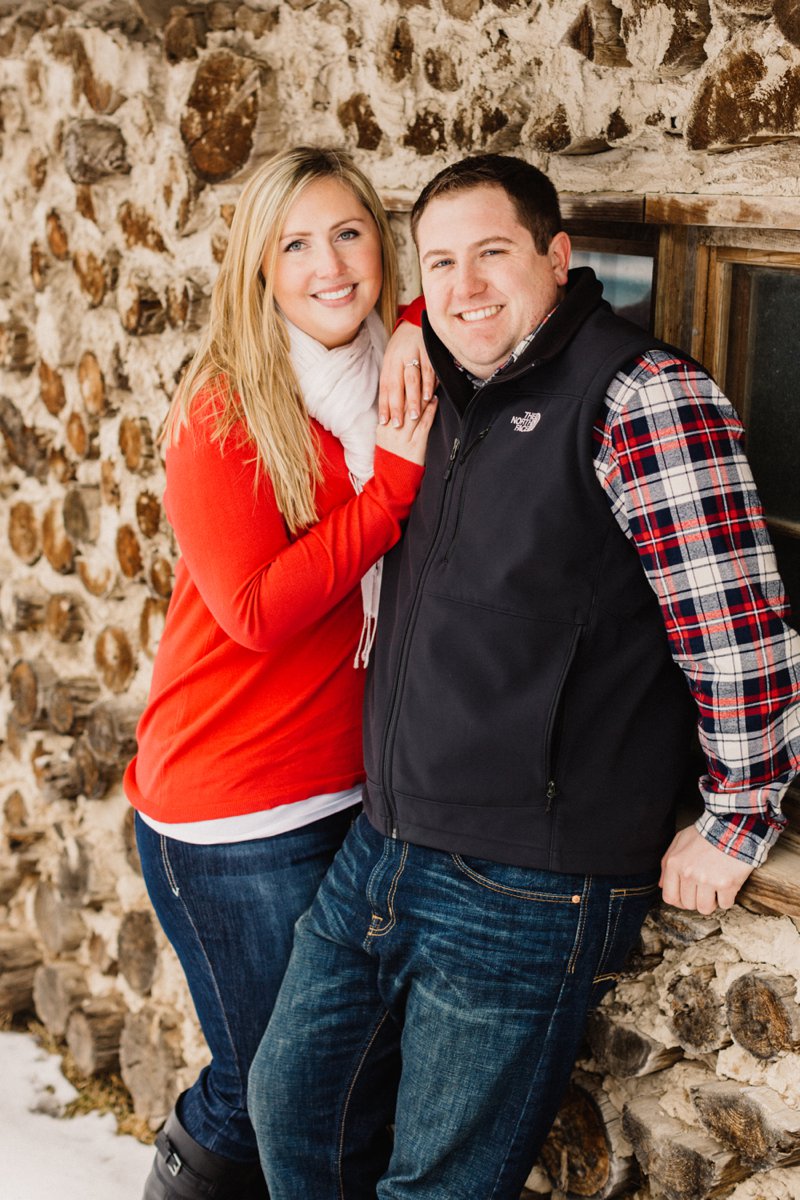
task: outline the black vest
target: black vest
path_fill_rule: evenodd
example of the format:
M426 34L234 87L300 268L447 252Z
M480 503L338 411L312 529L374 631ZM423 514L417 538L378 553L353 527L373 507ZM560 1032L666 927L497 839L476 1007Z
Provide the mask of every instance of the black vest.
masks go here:
M686 681L670 656L661 613L634 548L618 526L594 471L592 429L612 377L648 349L663 348L650 334L612 315L591 272L573 272L568 294L521 360L474 394L462 416L447 394L465 386L445 350L428 328L425 333L442 387L423 483L403 540L385 559L380 615L365 708L366 813L377 829L422 845L515 865L565 872L623 874L655 868L674 831L674 805L686 794L694 711Z

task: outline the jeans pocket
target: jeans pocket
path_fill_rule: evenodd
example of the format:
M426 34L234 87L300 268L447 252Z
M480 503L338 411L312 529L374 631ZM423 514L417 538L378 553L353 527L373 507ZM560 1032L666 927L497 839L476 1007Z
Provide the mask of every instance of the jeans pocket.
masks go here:
M513 867L491 861L451 854L451 859L460 873L479 886L503 895L536 902L579 905L584 891L585 877L580 875L566 875L530 868Z
M657 898L658 890L657 881L631 886L612 887L609 892L605 938L595 971L591 1004L595 1005L616 982L621 974L628 956L635 944L644 919Z

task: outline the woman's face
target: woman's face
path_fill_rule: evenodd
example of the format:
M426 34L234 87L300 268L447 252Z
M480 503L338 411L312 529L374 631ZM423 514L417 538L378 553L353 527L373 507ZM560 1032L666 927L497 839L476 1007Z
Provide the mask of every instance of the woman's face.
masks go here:
M338 180L326 177L310 183L291 207L279 240L274 277L274 297L286 318L329 349L347 344L355 337L362 322L375 305L382 285L382 257L379 233L373 217L348 187Z

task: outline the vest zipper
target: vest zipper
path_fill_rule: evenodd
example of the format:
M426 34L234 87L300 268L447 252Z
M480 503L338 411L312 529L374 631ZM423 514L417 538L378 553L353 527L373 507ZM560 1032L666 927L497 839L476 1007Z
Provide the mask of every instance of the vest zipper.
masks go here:
M445 483L449 482L452 474L460 446L460 440L457 436L454 440L447 466L443 476Z
M435 553L449 494L449 486L461 444L460 438L455 436L443 478L444 483L436 527L427 553L419 573L412 605L404 630L389 704L381 772L384 795L390 820L391 838L397 839L397 814L391 798L390 773L390 762L396 728L396 712L407 665L407 652L421 600L423 585Z
M466 475L460 491L457 511L452 533L443 557L443 563L447 565L459 528L463 509L466 484ZM459 465L463 466L476 448L482 443L492 428L490 424L486 429L481 430L461 455Z
M461 437L455 436L443 477L444 485L436 526L428 551L421 567L410 612L403 633L388 710L381 767L381 779L390 822L391 838L397 839L397 814L391 798L390 773L390 762L396 730L396 719L399 697L404 681L407 664L407 653L420 603L423 586L436 552L449 496L449 487L461 445ZM494 384L490 382L474 391L462 414L460 427L463 432L478 400L484 397ZM483 439L479 435L469 449Z

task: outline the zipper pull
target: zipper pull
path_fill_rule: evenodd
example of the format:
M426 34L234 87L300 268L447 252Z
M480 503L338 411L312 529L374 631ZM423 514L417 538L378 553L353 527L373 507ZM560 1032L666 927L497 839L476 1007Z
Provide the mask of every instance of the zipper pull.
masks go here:
M457 436L454 440L449 460L444 475L444 480L447 481L450 479L460 446L460 440Z
M463 463L473 451L485 438L491 430L491 426L489 426L479 432L472 442L467 448L462 456L462 461Z
M546 811L550 812L554 800L557 794L557 790L555 780L550 779L548 782L546 792L547 802Z

